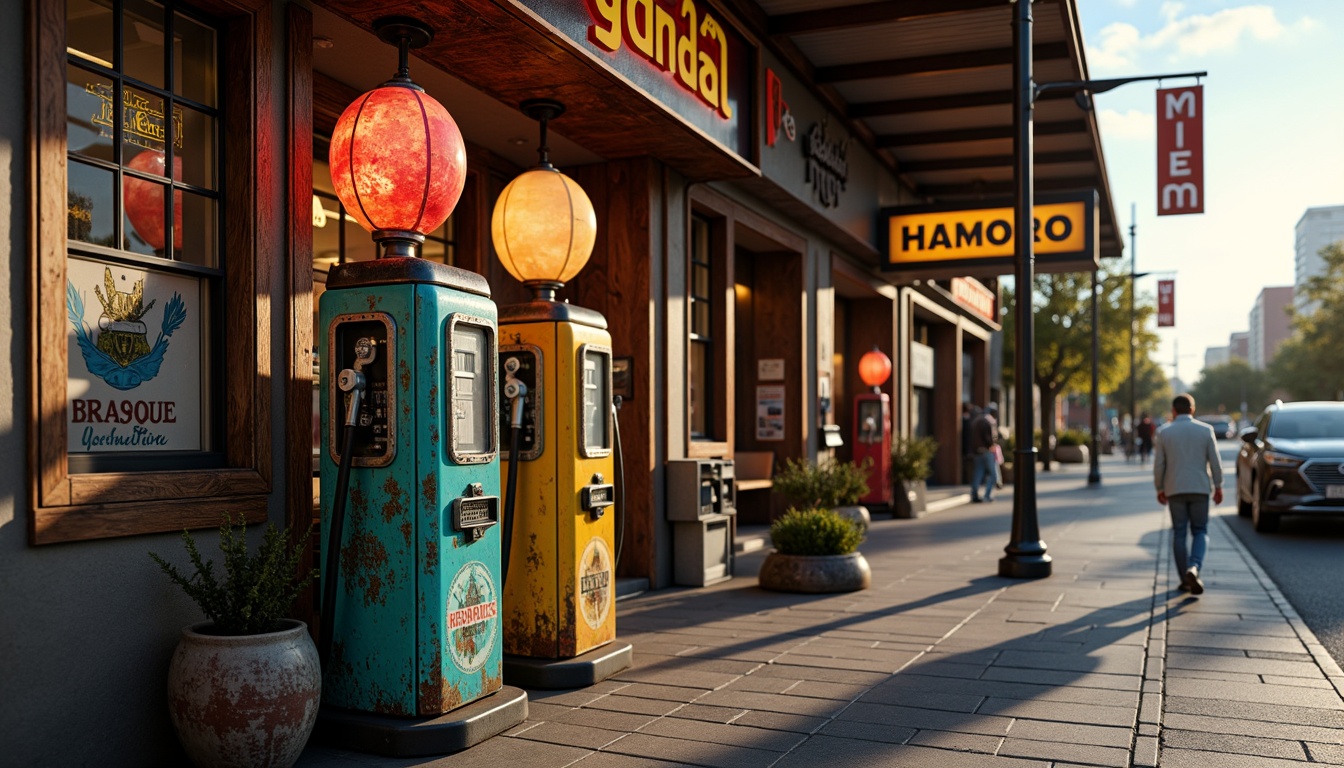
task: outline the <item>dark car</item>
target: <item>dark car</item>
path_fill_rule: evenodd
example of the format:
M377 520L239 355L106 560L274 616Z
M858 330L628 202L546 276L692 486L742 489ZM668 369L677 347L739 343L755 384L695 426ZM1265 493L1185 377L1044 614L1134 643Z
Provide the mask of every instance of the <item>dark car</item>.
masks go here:
M1254 424L1241 432L1242 445L1236 460L1236 492L1239 515L1252 517L1255 530L1263 532L1276 530L1281 514L1344 514L1344 402L1279 402L1266 408Z
M1205 417L1199 416L1198 419L1208 424L1213 428L1216 439L1230 439L1236 437L1238 431L1235 423L1225 418L1213 417Z

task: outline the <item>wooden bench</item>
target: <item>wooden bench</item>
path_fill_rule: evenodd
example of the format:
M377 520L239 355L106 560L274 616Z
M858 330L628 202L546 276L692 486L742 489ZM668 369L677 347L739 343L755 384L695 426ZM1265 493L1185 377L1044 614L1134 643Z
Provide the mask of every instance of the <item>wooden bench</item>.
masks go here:
M768 489L773 487L774 452L739 452L733 455L736 491L748 491Z

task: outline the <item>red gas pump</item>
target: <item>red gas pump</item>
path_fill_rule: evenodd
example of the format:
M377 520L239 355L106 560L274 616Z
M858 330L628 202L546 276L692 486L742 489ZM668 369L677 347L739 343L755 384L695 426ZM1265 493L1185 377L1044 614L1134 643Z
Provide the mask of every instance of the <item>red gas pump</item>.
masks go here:
M856 395L854 413L854 439L853 460L861 465L866 458L872 460L868 484L869 492L859 501L864 504L890 504L892 499L892 487L890 477L891 434L890 397L879 389L890 377L892 367L890 358L875 346L872 350L863 355L858 362L859 377L872 392Z

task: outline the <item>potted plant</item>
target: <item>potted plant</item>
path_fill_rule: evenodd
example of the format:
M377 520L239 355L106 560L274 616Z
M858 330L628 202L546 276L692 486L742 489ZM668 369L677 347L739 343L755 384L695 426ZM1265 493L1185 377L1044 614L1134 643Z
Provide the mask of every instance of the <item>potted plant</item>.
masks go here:
M316 649L304 623L285 618L295 599L315 578L317 569L300 576L298 568L311 530L291 550L282 531L269 524L256 555L248 553L245 524L234 527L227 514L219 531L224 574L217 578L214 561L203 559L188 531L182 537L194 571L187 575L155 553L148 553L166 575L197 603L209 620L184 628L168 670L169 713L188 757L200 768L241 768L252 766L287 768L297 761L316 722L321 692L321 672Z
M1090 456L1088 445L1088 434L1080 430L1067 429L1060 432L1056 437L1056 443L1053 457L1060 463L1084 464L1089 462Z
M872 581L869 565L857 548L864 538L863 528L857 522L837 514L833 509L791 509L771 525L771 540L775 549L765 558L758 576L761 587L776 591L815 593L847 592L867 588Z
M831 459L817 463L802 459L789 459L774 477L773 487L791 503L791 507L797 509L833 509L842 516L858 522L865 531L870 521L869 511L857 503L868 491L867 481L872 461L867 459L861 464Z
M932 473L932 461L938 449L938 442L931 437L907 436L893 436L890 471L894 491L893 516L901 518L914 518L924 514L927 479Z

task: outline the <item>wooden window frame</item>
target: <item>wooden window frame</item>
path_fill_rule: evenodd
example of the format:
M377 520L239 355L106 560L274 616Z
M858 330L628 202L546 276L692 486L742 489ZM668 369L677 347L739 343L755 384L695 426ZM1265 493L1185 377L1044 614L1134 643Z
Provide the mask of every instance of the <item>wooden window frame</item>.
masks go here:
M734 340L733 257L734 206L725 198L701 187L692 191L686 218L684 241L687 245L685 252L684 352L686 363L683 375L683 389L685 396L683 429L687 458L709 458L731 456L735 413L734 377L732 371L735 344ZM693 438L690 405L690 347L692 274L691 235L692 220L695 215L709 222L711 281L710 292L713 297L711 338L719 340L713 343L713 369L712 394L719 406L711 414L711 439Z
M271 190L279 179L277 138L270 126L274 112L271 53L271 10L269 0L197 0L192 6L220 20L221 154L227 161L221 175L224 268L222 325L215 331L221 340L225 468L71 474L67 444L68 373L67 324L64 300L67 280L66 196L67 182L65 2L26 0L28 258L30 317L29 352L29 540L36 545L218 526L224 513L242 516L249 523L265 521L271 489L271 337L272 271L278 257L276 239L285 216Z

